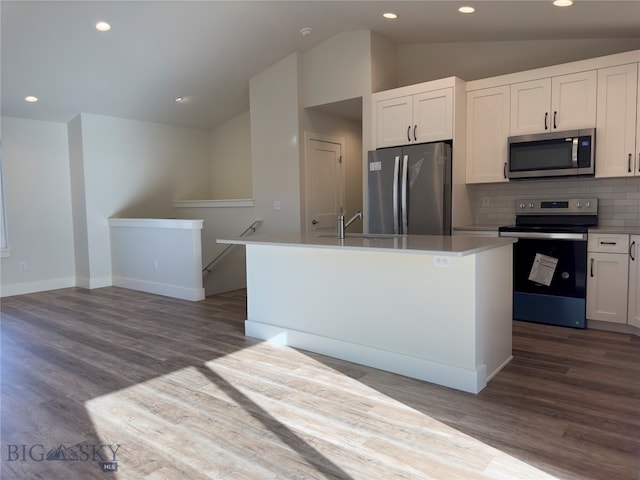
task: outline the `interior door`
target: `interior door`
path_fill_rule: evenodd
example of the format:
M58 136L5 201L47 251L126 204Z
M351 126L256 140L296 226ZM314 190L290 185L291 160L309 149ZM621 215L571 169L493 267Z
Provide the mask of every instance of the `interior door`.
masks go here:
M307 143L307 196L307 231L313 232L332 231L336 230L337 216L342 209L343 183L342 144L309 137Z

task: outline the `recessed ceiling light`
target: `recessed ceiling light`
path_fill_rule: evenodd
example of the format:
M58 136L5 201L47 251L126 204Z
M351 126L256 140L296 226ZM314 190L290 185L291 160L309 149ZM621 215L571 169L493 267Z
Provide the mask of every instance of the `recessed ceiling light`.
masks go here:
M175 102L178 103L182 102L184 99L184 97L180 96L175 98Z
M99 21L96 25L95 27L98 31L105 32L109 31L111 28L110 24L107 24L109 23L103 21Z
M469 14L470 13L474 13L476 9L470 6L463 6L458 9L458 11L461 13Z
M396 19L397 17L396 13L388 12L383 14L383 17L387 19Z
M553 5L560 7L565 7L573 5L573 1L571 0L554 0Z
M23 99L27 102L32 103L34 103L38 101L38 98L34 96L28 96Z
M309 36L312 32L312 28L310 27L304 27L300 30L300 34L304 37L305 37Z

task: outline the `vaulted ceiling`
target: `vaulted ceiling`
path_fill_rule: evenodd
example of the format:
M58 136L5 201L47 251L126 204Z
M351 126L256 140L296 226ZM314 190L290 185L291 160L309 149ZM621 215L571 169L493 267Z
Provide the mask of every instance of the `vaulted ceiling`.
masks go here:
M125 1L2 1L1 5L1 115L65 122L80 112L92 113L199 128L211 128L248 108L248 82L251 77L295 51L303 52L339 32L355 30L372 30L398 44L436 42L460 42L640 37L640 0L613 1L575 0L573 7L553 7L551 0L519 1L462 0L430 1ZM94 25L101 20L109 22L113 28L107 33L98 32ZM457 7L472 4L477 11L469 15L458 13ZM381 14L391 10L399 16L396 20L385 20ZM38 96L39 101L31 105L23 100L28 95ZM300 32L303 27L312 27L311 35L303 36ZM185 97L181 103L174 102L177 96Z

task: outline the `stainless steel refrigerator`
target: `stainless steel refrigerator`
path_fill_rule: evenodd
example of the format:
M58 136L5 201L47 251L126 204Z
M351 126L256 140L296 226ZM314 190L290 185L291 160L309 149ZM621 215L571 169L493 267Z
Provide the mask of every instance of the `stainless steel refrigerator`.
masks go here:
M440 142L379 149L368 153L368 224L369 234L398 234L451 235L451 194L452 190L451 169L451 146L447 143Z

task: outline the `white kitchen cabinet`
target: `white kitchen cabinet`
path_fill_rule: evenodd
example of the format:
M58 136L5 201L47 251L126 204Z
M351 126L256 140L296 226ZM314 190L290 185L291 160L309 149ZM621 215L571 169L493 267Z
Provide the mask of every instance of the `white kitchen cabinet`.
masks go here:
M636 121L638 113L638 63L632 63L598 70L596 137L596 177L619 177L640 175L640 135Z
M392 146L402 145L410 143L410 126L413 122L413 109L412 96L401 97L378 101L376 103L376 110L377 148Z
M596 100L597 70L588 71L517 83L511 85L511 104L510 135L519 135L586 128L593 128L596 123Z
M587 290L586 306L587 319L626 324L627 320L629 269L628 249L629 245L629 235L621 234L590 234L588 241Z
M640 328L640 247L640 235L633 235L630 237L629 260L629 277L628 300L628 312L627 323L632 326Z
M466 183L483 183L504 182L508 181L506 171L508 156L508 147L510 104L510 86L503 86L467 92L467 144Z
M374 98L376 106L376 148L448 140L453 139L453 88L444 88L393 98Z
M446 88L437 90L426 92L413 96L413 118L414 122L413 135L413 143L435 142L433 141L449 140L453 138L453 88Z

